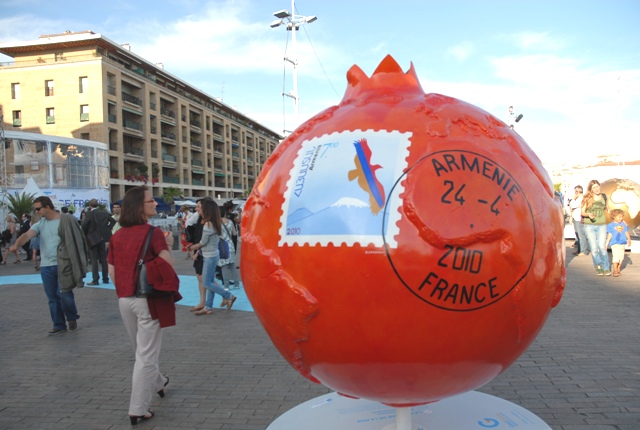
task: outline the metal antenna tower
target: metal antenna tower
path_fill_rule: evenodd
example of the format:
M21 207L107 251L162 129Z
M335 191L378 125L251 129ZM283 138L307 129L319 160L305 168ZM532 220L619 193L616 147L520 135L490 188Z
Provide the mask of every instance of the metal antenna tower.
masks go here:
M5 195L7 191L8 184L6 168L6 142L4 130L4 122L2 109L0 106L0 194Z

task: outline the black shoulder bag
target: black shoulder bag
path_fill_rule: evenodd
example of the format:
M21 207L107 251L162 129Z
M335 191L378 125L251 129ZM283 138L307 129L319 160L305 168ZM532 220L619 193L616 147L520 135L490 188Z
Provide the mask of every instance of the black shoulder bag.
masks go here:
M153 232L156 228L152 225L147 235L138 260L137 265L136 292L135 296L141 298L154 296L153 284L152 286L148 282L146 265L144 261Z

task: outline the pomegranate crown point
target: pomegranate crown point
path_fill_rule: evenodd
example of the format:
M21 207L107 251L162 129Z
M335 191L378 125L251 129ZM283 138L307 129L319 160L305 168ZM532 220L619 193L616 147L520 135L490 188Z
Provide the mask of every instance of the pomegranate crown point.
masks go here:
M374 72L372 76L381 73L403 73L401 66L397 62L389 53L380 63Z
M413 63L410 64L409 70L405 73L397 62L389 53L380 63L370 78L358 65L353 65L347 73L348 86L343 99L343 102L351 99L362 93L386 87L393 87L396 91L401 89L424 92L419 82Z

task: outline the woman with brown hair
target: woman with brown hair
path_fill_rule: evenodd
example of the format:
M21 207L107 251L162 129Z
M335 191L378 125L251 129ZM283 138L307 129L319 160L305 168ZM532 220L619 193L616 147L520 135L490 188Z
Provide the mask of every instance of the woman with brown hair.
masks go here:
M607 207L607 197L600 189L600 183L596 180L592 180L588 183L587 190L584 196L581 208L585 233L586 234L595 270L597 276L611 276L609 259L606 246L607 226L606 214L608 210Z
M196 313L196 315L207 315L212 313L214 296L216 292L221 295L226 302L227 310L230 310L236 299L236 297L217 283L215 279L215 275L217 264L219 258L218 243L220 239L221 231L221 223L220 212L218 206L213 199L208 197L201 200L201 212L203 228L202 237L199 243L194 245L190 245L190 250L196 250L200 249L204 258L202 278L202 282L205 288L209 290L204 308Z
M124 196L119 222L121 227L112 237L109 245L108 260L109 274L115 285L118 299L120 313L135 350L135 363L133 371L132 386L129 408L129 416L132 425L151 418L154 414L149 407L154 391L164 398L164 388L170 380L159 371L159 357L162 340L162 328L175 324L175 311L174 298L170 296L159 298L146 298L136 297L137 263L148 233L152 227L148 225L148 219L156 214L156 202L148 189L142 186L130 189ZM173 266L174 259L169 247L173 244L173 235L165 236L160 229L154 229L144 261L158 257Z

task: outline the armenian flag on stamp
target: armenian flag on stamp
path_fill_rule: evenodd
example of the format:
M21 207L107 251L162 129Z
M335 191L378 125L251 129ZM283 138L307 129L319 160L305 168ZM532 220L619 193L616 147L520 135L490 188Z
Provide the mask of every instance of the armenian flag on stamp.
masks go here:
M287 183L281 221L279 245L305 244L327 246L330 242L339 247L342 243L352 246L357 243L363 246L373 245L380 247L385 243L392 248L396 246L394 237L397 232L397 222L400 216L398 209L403 186L397 182L407 165L411 133L381 130L356 130L328 134L303 142L296 158Z

